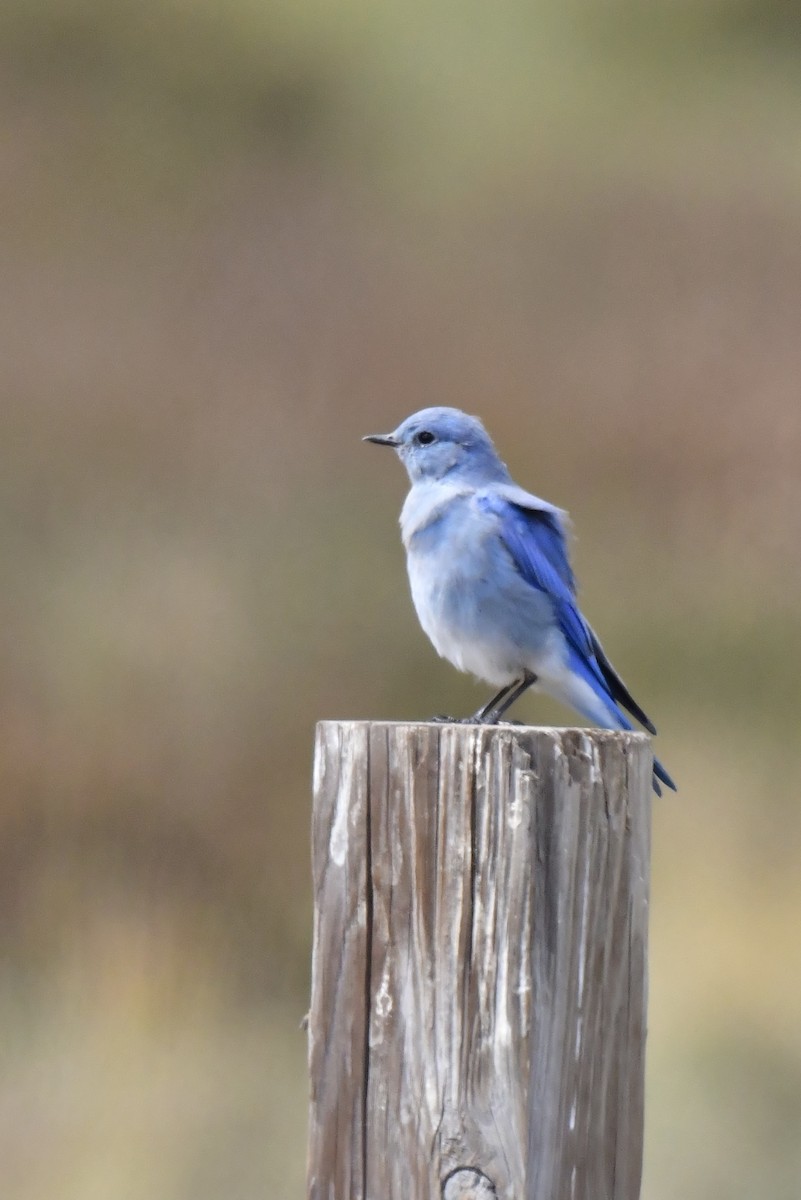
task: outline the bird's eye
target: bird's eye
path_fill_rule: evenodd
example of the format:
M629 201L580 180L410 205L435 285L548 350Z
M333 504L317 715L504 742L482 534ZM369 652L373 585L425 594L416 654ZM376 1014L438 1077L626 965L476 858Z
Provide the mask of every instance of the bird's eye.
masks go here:
M435 436L432 432L423 430L415 436L415 440L418 444L423 446L431 444L436 440Z

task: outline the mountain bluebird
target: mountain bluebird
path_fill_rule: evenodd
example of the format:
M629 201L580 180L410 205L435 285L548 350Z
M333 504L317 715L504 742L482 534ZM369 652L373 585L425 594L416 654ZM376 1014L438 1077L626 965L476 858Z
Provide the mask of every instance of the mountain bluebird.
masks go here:
M364 440L395 448L412 482L400 519L413 601L420 623L439 654L461 670L470 672L501 690L469 720L492 725L533 684L604 728L632 730L623 708L653 734L657 731L610 663L597 636L579 610L567 546L567 513L515 485L480 420L451 407L432 407L411 415L392 434L367 436ZM675 790L675 784L660 763L654 760L654 789L661 795L659 781Z

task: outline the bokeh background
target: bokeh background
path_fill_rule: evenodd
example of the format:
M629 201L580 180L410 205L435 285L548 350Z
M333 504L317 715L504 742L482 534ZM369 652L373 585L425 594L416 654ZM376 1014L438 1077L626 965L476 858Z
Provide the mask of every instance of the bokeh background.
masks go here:
M617 664L660 727L660 752L682 789L655 805L645 1200L799 1200L801 1174L801 8L790 0L515 0L502 5L441 0L5 0L0 11L1 320L0 592L0 1165L4 1200L289 1200L303 1195L307 1082L303 1033L310 942L309 789L313 722L322 717L416 718L439 710L472 711L484 693L437 659L415 624L396 525L406 479L390 455L359 442L425 404L451 403L482 415L520 482L572 511L584 605ZM534 722L570 720L564 712L532 698L517 713Z

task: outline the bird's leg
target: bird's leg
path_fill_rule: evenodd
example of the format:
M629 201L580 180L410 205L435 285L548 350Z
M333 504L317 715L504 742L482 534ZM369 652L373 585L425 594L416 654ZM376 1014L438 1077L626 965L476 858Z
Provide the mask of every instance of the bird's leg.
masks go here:
M430 719L435 723L464 724L495 724L508 709L537 679L536 675L526 671L521 679L515 680L505 686L486 704L470 717L464 718L457 718L444 715L438 715Z
M495 706L486 715L484 719L486 723L493 724L499 722L504 713L510 708L523 693L537 681L537 676L531 672L526 671L521 680L501 694L500 703L498 703L499 697L495 697Z
M511 684L506 685L486 704L470 717L459 718L441 714L430 719L435 723L466 724L485 723L488 716L493 713L496 708L510 690L517 688L520 680L513 680Z
M492 699L475 713L469 720L473 723L482 723L486 722L488 717L494 712L500 703L509 692L517 688L520 682L519 680L514 680L509 684L505 685Z

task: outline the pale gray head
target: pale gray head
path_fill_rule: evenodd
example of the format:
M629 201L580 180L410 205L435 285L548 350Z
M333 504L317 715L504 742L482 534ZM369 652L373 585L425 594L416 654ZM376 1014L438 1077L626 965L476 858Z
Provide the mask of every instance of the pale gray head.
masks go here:
M415 413L402 422L394 432L384 435L369 435L362 440L393 447L401 459L412 482L450 480L482 484L508 480L509 476L480 420L457 409L448 407L431 407Z

